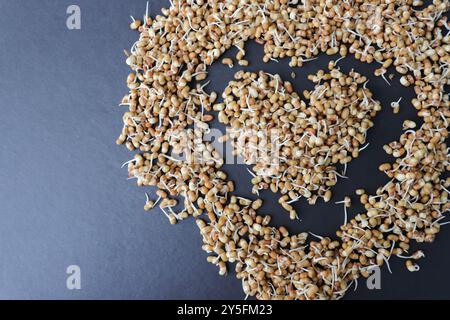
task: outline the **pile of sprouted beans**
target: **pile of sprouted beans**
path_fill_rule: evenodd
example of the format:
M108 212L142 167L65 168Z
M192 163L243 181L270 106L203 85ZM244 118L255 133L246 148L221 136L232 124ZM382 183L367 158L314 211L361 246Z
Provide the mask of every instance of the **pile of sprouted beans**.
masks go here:
M430 5L417 0L258 0L173 0L170 7L154 18L149 17L148 6L143 21L134 19L131 28L139 31L140 37L127 55L127 63L133 71L127 80L129 91L121 103L130 109L123 116L124 126L117 143L140 153L127 163L130 178L136 179L139 186L152 186L158 189L154 201L147 196L146 211L158 206L173 225L193 215L203 237L203 250L209 253L208 261L218 266L221 276L233 265L246 295L262 299L339 299L362 277L368 277L372 268L388 265L392 256L404 259L408 271L419 271L418 260L424 256L422 251L410 252L411 242L432 242L439 231L450 205L448 201L450 180L442 177L450 166L446 142L450 118L449 99L446 87L450 82L450 29L445 15L450 6L449 1L434 0ZM315 236L311 240L308 233L292 234L285 228L271 226L271 216L260 213L262 199L254 201L235 195L234 184L221 169L225 160L211 143L201 138L211 130L211 122L216 118L231 128L222 141L233 139L233 152L251 166L253 193L266 188L280 194L280 202L294 220L297 216L291 204L303 197L311 204L321 200L330 201L332 188L337 178L336 164L345 165L364 151L367 132L373 124L371 120L381 108L365 85L367 78L355 72L343 74L335 62L330 63L329 70L309 76L316 86L314 90L304 94L305 102L294 92L290 83L276 74L239 72L223 93L223 102L219 103L217 93L204 91L208 68L230 48L237 47L236 63L246 67L244 43L251 40L264 45L264 62L288 57L292 68L301 67L321 54L346 56L353 55L357 60L380 65L374 73L389 82L388 69L395 69L403 86L414 88L416 96L411 102L420 119L420 124L406 119L400 139L383 147L396 161L383 164L379 168L391 179L373 195L357 190L366 211L344 222L333 238ZM256 135L239 140L239 131L256 130ZM262 133L262 128L276 130L275 139ZM233 68L234 60L227 58L221 62ZM390 106L398 113L399 101ZM352 205L347 197L343 202L346 208Z

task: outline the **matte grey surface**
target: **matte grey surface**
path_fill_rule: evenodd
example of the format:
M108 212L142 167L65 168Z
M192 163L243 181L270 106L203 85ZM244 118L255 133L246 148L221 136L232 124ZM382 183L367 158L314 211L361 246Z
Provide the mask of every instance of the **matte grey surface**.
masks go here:
M119 167L132 156L125 148L114 145L122 126L121 117L125 109L116 106L126 92L125 80L129 70L124 62L123 49L129 48L139 35L128 30L130 15L141 17L145 10L146 1L94 0L67 1L63 0L0 0L0 85L1 111L0 132L2 139L0 147L0 299L244 299L240 283L234 276L220 277L216 268L206 262L206 254L201 251L201 239L194 221L190 220L173 227L160 212L147 213L143 211L145 189L136 187L133 181L127 181L127 172ZM413 95L412 91L400 87L396 78L391 88L381 79L370 76L375 68L348 58L340 63L345 72L352 68L372 78L368 86L385 109L375 119L376 125L369 133L370 147L348 166L349 180L341 180L334 189L336 202L361 187L371 192L387 180L376 168L385 160L382 144L399 138L402 120L414 116L414 110L408 103ZM401 260L391 260L392 275L383 269L382 290L369 291L361 281L357 292L350 291L346 299L449 298L450 229L444 226L435 243L421 246L428 257L420 262L421 271L414 274L407 272ZM273 214L275 223L288 225L292 230L331 235L344 220L342 205L320 203L313 207L302 202L297 204L302 221L293 223L276 203L277 196L264 192L264 212ZM265 70L289 79L291 71L286 62L262 64L262 47L253 43L248 45L249 70ZM296 71L295 89L300 92L313 86L306 79L306 75L327 66L329 58L323 57ZM211 69L209 90L221 91L236 70L216 63ZM250 177L243 166L227 166L226 170L239 185L238 194L250 195ZM70 31L66 28L66 8L72 4L80 5L82 13L82 30ZM66 287L66 267L79 264L82 275L82 290L69 291ZM159 14L161 5L167 6L169 1L150 1L151 16ZM393 115L388 105L402 96L401 115ZM235 55L235 49L226 54Z

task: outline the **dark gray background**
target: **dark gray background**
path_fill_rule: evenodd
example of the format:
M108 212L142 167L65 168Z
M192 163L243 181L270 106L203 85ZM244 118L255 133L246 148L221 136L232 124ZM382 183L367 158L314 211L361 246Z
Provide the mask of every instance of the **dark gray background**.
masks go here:
M82 299L244 299L239 281L233 275L219 277L217 268L206 262L206 254L200 250L201 238L192 219L173 227L160 212L147 213L143 211L145 190L128 181L126 169L120 169L121 164L133 157L124 147L116 146L114 142L122 127L121 117L125 109L116 106L126 92L125 79L129 71L124 62L123 49L129 48L139 35L127 29L131 15L142 17L146 1L95 0L87 1L44 0L40 1L0 0L0 93L1 101L0 132L2 139L0 149L0 299L41 299L45 298ZM382 80L371 76L370 87L385 109L375 118L376 125L369 133L370 147L347 167L350 180L341 180L335 188L335 202L362 186L372 193L387 178L376 170L386 158L381 146L399 137L403 119L414 117L414 110L408 103L413 95L412 91L399 87L397 77L390 88ZM450 229L444 226L435 243L423 246L428 257L420 263L422 270L414 275L406 271L401 260L391 261L393 275L383 270L382 291L369 291L361 281L357 292L349 291L346 299L449 298ZM293 223L276 203L277 197L266 191L264 212L274 215L274 223L287 225L294 231L308 231L331 236L344 219L342 205L320 203L313 207L302 202L297 204L302 221ZM251 63L249 70L264 70L290 78L291 71L286 62L262 64L262 47L253 43L247 46ZM329 58L323 56L298 70L294 86L299 93L312 86L305 78L308 74L326 66ZM212 84L207 88L221 92L235 71L216 63L211 69ZM249 175L243 166L227 166L226 171L238 182L240 194L248 195L251 189ZM70 32L66 27L66 8L71 4L80 5L82 12L82 30ZM81 266L83 290L71 291L66 289L66 267L73 264ZM346 72L353 68L369 76L374 68L348 58L340 63ZM400 115L393 115L388 104L404 96ZM152 16L160 13L160 6L167 6L169 1L151 1L150 10ZM235 49L226 54L234 57Z

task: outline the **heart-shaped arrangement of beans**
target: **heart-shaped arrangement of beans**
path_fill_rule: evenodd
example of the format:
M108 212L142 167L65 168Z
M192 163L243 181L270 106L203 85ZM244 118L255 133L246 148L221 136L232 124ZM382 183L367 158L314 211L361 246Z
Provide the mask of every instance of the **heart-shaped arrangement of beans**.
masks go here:
M352 284L362 277L368 277L372 268L387 265L391 257L405 258L408 271L419 271L417 260L423 257L423 251L409 252L411 242L432 242L443 224L444 214L450 207L448 200L450 180L441 178L450 166L446 142L450 118L449 99L444 87L450 83L450 31L445 14L450 6L449 1L434 0L429 6L418 0L387 0L373 1L299 0L172 0L171 7L152 19L147 11L143 20L133 20L131 28L139 31L140 37L127 55L127 63L133 70L127 80L129 91L121 103L130 109L123 115L124 127L116 143L141 152L127 163L130 177L137 179L138 186L157 186L155 201L147 195L146 211L158 206L173 225L193 215L203 237L202 249L209 253L208 261L218 266L220 275L225 275L229 266L235 265L236 275L242 282L245 294L261 299L340 299ZM380 64L375 74L388 81L387 69L392 67L401 75L400 84L414 87L416 96L411 102L422 123L406 120L400 139L383 147L396 161L379 166L391 180L372 195L357 191L366 212L345 221L334 238L320 237L308 240L309 233L292 234L284 227L272 227L270 216L259 213L263 200L250 200L236 195L234 184L221 169L224 164L223 155L203 137L211 131L211 122L215 117L229 128L220 141L231 143L233 153L251 167L253 193L268 189L280 195L279 202L293 220L297 218L293 203L304 197L312 206L318 201L330 201L332 188L340 175L336 165L345 165L364 152L367 132L373 125L372 119L381 108L366 86L366 77L353 71L348 74L341 72L336 61L330 62L329 69L310 76L315 85L314 90L303 92L304 100L293 90L291 83L277 75L239 71L224 91L219 104L217 94L204 92L205 84L192 84L206 79L209 66L233 46L238 48L236 59L239 65L247 67L244 45L249 39L264 45L264 62L289 57L291 68L299 67L321 54L346 56L351 55L364 62ZM231 67L235 64L227 57L222 62ZM394 112L398 112L398 103L393 102ZM344 207L352 206L347 198ZM182 196L181 211L178 201Z

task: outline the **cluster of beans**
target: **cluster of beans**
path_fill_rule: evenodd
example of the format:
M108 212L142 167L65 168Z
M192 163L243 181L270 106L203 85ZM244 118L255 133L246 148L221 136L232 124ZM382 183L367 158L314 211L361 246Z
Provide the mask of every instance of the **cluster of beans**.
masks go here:
M336 167L338 163L345 165L358 156L366 139L368 129L373 126L372 119L381 108L380 104L372 99L372 93L365 88L366 78L353 70L350 75L343 74L331 64L329 74L321 70L309 77L316 85L314 90L303 92L307 101L302 101L294 91L290 82L283 82L279 76L265 73L238 72L223 93L223 103L217 104L212 108L219 112L218 120L232 128L227 134L233 141L235 153L243 157L246 164L253 165L253 190L257 194L259 190L266 189L281 193L280 203L289 213L293 221L298 215L291 204L303 197L314 205L320 196L327 202L332 198L331 188L336 184L339 174Z
M121 102L130 109L123 115L124 127L116 143L143 152L127 163L130 177L136 178L140 186L158 186L158 201L148 199L147 210L158 205L173 224L192 215L196 217L204 242L203 249L211 254L208 261L217 265L221 274L226 274L229 263L236 263L236 276L242 280L244 292L259 299L333 299L342 297L350 286L361 277L367 277L372 267L388 265L392 256L405 258L408 271L419 270L416 260L423 256L422 252L410 253L410 242L433 241L450 206L448 200L450 179L443 179L442 174L450 168L448 149L446 145L450 117L449 98L444 87L449 84L450 52L449 28L445 14L450 6L449 1L434 0L432 4L424 6L421 0L312 0L308 1L286 0L172 0L172 6L153 19L146 14L142 23L135 20L131 27L140 31L140 36L126 59L133 72L126 80L130 91ZM193 80L202 81L207 77L207 68L232 46L238 47L238 64L246 66L244 43L250 39L264 45L264 61L289 58L291 67L299 67L322 53L345 56L349 54L362 61L381 64L375 75L384 77L389 67L401 74L400 84L414 88L416 96L411 102L422 122L404 121L404 132L399 140L385 146L385 151L396 159L393 163L383 164L380 168L391 180L372 195L357 191L366 210L339 228L335 239L322 237L317 241L308 241L306 234L291 235L286 228L270 226L270 216L259 214L262 200L252 201L233 195L234 185L220 169L224 162L211 144L202 142L201 135L208 132L217 93L205 93L201 84L192 89L189 85ZM184 197L184 210L176 213L176 194ZM182 160L173 156L172 151L179 152L184 149L192 151ZM335 97L322 96L322 103L331 103ZM233 61L224 61L231 67Z

